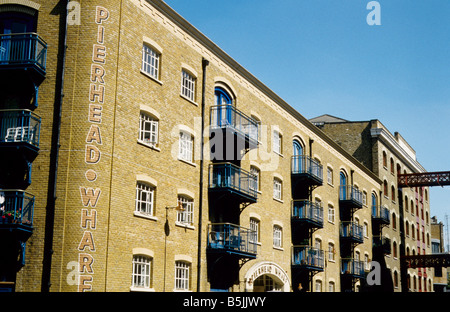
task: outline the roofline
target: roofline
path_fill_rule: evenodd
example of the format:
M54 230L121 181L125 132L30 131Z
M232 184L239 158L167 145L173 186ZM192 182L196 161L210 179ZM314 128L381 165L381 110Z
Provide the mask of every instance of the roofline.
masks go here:
M354 157L347 152L338 144L328 136L323 131L319 129L290 105L253 75L219 47L210 39L191 24L178 13L162 0L145 0L165 14L174 23L207 48L211 50L218 58L229 66L239 74L250 82L269 98L303 124L310 130L352 162L374 180L380 184L383 182L373 172L363 165Z

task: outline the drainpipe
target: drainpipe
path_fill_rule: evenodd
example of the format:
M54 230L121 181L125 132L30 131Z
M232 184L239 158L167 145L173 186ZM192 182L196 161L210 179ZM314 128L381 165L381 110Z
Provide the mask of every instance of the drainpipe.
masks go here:
M197 279L197 292L200 292L201 272L201 267L202 241L202 221L203 199L203 179L204 157L204 134L205 106L205 95L206 73L206 68L209 64L209 61L202 57L202 88L201 111L202 115L201 124L201 147L200 162L200 166L199 189L199 212L198 235L198 240Z
M58 64L56 86L55 90L59 90L55 98L53 125L50 159L50 173L48 185L46 214L43 259L43 267L41 285L41 292L49 292L51 285L51 265L53 250L54 216L56 201L56 190L60 141L61 113L64 94L63 92L64 84L64 76L66 55L67 43L67 21L69 0L59 2L65 5L64 10L61 10L60 25L64 25L60 30L60 38L63 38L63 44L59 46L58 56L59 60Z

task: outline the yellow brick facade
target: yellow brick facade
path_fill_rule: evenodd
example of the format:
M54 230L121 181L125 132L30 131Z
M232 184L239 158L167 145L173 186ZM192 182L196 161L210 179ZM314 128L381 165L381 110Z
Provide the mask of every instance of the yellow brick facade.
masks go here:
M363 241L351 249L351 256L365 262L366 271L372 258L372 228L370 195L382 192L382 180L379 173L372 172L265 86L161 1L130 0L74 1L69 13L75 20L67 26L67 50L62 49L65 9L56 1L34 0L39 8L38 33L48 44L46 78L39 88L39 107L34 111L42 117L40 153L33 163L32 182L27 190L36 196L34 215L34 233L27 242L26 265L17 273L15 291L40 291L48 286L42 282L49 278L49 290L57 292L98 291L144 291L167 292L176 291L176 263L188 264L188 291L210 291L214 282L210 271L214 266L207 245L215 200L224 201L209 191L210 142L209 138L210 112L215 103L215 87L222 86L232 94L235 107L260 122L259 147L245 152L239 167L248 171L255 167L259 169L259 189L256 203L240 205L235 217L241 227L252 228L251 220L258 220L258 240L256 257L233 258L238 268L236 277L226 290L248 291L265 289L257 279L267 275L273 281L277 290L296 291L300 288L292 264L293 244L291 216L293 199L291 171L294 139L302 143L304 155L309 155L323 166L323 184L311 191L309 199L323 206L323 227L313 230L309 244L324 250L324 267L301 286L309 291L343 291L341 259L339 184L341 172L345 172L349 183L368 195L363 205L350 218L364 229ZM145 289L133 286L133 256L144 256L151 259L149 283ZM139 141L141 112L158 119L158 144L152 145ZM140 181L154 189L151 216L136 212L137 185ZM149 45L160 54L159 72L155 79L142 70L143 45ZM193 161L185 161L178 158L180 131L189 132L193 138ZM193 218L189 224L177 221L179 196L193 201ZM183 68L195 77L195 93L193 101L180 94ZM58 102L58 81L63 84L59 149L56 153L55 106ZM273 152L273 130L282 134L280 153ZM51 181L56 169L54 215L52 219ZM274 179L281 181L281 199L274 199ZM274 227L281 230L281 246L274 246ZM386 258L388 267L399 272L399 260ZM351 290L364 288L365 280L355 279ZM205 129L202 134L202 103L205 107ZM408 189L404 195L411 199L415 195ZM60 81L62 66L64 56L64 80ZM203 135L205 143L203 152L200 143ZM423 202L429 212L429 199ZM327 171L332 169L332 176L328 180ZM210 63L203 68L202 60ZM202 168L201 155L205 157Z

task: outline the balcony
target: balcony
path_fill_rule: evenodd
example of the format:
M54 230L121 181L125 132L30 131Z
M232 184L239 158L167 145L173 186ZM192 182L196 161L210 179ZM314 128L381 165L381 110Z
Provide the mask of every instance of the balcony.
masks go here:
M344 258L346 259L341 259L341 274L348 277L357 278L365 278L365 273L364 262L359 260L357 260L350 258Z
M373 247L374 251L378 251L386 255L391 254L391 241L389 238L380 236L374 236L373 239Z
M22 190L14 190L4 189L0 191L0 231L5 232L10 232L27 237L32 233L32 229L34 208L34 203L35 199L34 195L28 193Z
M217 105L211 107L210 114L210 122L211 146L214 151L211 151L211 159L222 160L241 160L241 151L257 148L258 144L259 126L258 122L245 114L232 105Z
M47 46L46 42L35 33L20 33L16 34L0 34L0 70L24 70L30 73L34 82L38 85L45 78L46 72L46 68Z
M32 160L36 157L39 150L40 131L41 119L39 116L28 110L0 110L0 147L2 151L7 152L6 150L18 150L26 154L28 160Z
M234 224L226 223L217 223L213 224L210 224L208 228L208 238L207 245L209 252L224 253L241 257L252 258L256 258L257 250L257 232Z
M224 195L230 196L229 198L241 203L245 202L250 203L255 203L257 200L257 177L245 170L231 163L219 163L215 164L210 164L209 169L209 191L220 193Z
M372 206L372 220L374 224L383 226L385 225L389 225L390 223L390 210L383 206Z
M341 208L346 208L359 209L363 207L362 198L362 194L360 190L355 187L350 185L340 185L339 190L339 203Z
M354 222L341 222L340 229L340 237L342 241L344 241L355 244L363 243L364 238L363 237L363 227Z
M293 184L297 184L300 182L307 186L315 185L313 186L321 186L323 183L323 166L316 160L308 156L304 155L295 155L291 157L291 176L293 180Z
M294 246L292 250L292 267L294 268L315 271L324 271L324 251L313 247L307 246Z
M323 208L321 204L312 202L308 200L292 200L292 213L291 217L293 225L296 225L301 227L312 228L310 227L319 228L323 228Z

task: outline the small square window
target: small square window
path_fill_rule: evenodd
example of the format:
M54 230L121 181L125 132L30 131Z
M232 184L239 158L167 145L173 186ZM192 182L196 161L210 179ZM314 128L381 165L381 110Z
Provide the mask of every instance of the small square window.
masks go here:
M149 46L144 44L143 46L142 55L142 66L141 70L147 74L151 77L157 80L159 79L160 54L153 49Z

